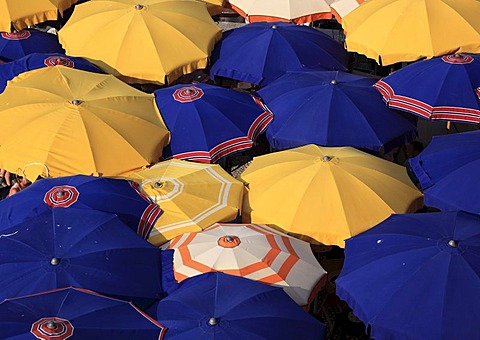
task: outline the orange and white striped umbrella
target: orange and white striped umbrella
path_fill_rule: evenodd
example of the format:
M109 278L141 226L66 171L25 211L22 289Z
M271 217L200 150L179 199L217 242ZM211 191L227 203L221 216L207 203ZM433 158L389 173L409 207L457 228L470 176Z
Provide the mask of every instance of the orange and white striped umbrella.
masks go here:
M358 7L366 0L335 0L330 4L331 10L332 13L336 20L340 23L342 22L342 18Z
M216 223L203 231L183 234L164 245L164 249L175 249L174 258L174 272L176 280L180 281L193 276L208 272L220 271L232 275L240 276L267 284L282 287L287 294L298 304L302 306L308 305L313 299L323 283L322 279L326 273L313 255L309 243L289 236L265 225L249 224L222 224Z

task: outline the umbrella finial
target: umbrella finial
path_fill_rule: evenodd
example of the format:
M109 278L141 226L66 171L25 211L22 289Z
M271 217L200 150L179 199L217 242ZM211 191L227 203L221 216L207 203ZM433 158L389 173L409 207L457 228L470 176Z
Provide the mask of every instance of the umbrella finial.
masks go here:
M154 188L162 188L164 184L163 182L158 182L158 181L154 183Z
M338 84L337 80L336 79L332 79L334 80L331 80L330 84L334 85Z
M61 198L65 197L66 195L66 191L64 190L60 190L62 191L58 191L56 194L56 197Z
M453 240L449 240L451 241L448 241L448 246L452 247L453 248L457 248L458 246L458 245L457 241Z
M271 28L273 29L277 29L277 25L272 25Z
M212 317L208 320L208 324L211 326L214 326L218 324L220 320L218 318Z
M326 155L322 157L322 161L324 162L328 162L332 160L333 158L333 156L330 156Z
M135 7L136 10L140 10L144 8L144 6L140 4L136 4Z
M71 101L73 102L70 102L74 105L79 105L83 102L80 100L75 100L77 99Z
M60 263L60 259L55 257L53 258L52 258L50 262L51 264L51 265L55 266L59 264Z
M54 320L50 320L50 322L49 320L46 326L48 329L53 330L57 328L57 325L55 321Z

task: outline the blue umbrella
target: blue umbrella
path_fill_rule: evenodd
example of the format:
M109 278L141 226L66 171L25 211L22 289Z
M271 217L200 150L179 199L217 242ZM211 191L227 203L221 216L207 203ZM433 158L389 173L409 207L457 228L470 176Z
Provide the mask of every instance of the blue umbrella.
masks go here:
M41 339L50 340L55 339L60 340L69 338L76 339L150 339L154 340L161 339L166 329L156 321L152 319L130 303L123 301L106 297L87 290L69 287L6 300L0 303L0 339Z
M60 53L32 53L24 57L4 64L0 64L0 93L3 92L7 84L7 81L24 72L40 68L59 65L97 73L104 73L104 72L84 58L78 57L70 57Z
M438 208L443 211L451 211L462 210L478 214L480 210L480 202L478 195L480 188L478 177L480 170L480 130L441 136L434 136L428 146L416 157L409 159L409 166L417 178L424 193L424 199L425 205Z
M359 319L371 327L371 337L378 339L470 339L478 337L478 325L480 321L480 311L478 304L480 293L480 216L462 212L393 215L375 227L346 241L344 266L336 282L336 291L338 296L347 302Z
M316 29L301 25L293 25L289 23L278 22L274 23L259 22L248 24L239 28L229 30L223 34L223 38L216 46L212 54L211 61L212 65L210 73L211 78L218 76L230 78L263 86L268 84L288 71L298 71L306 68L310 68L346 71L349 57L347 52L338 42Z
M202 83L188 85L178 85L154 91L155 100L167 127L171 133L171 140L169 145L164 148L163 154L164 158L172 158L183 159L201 162L215 162L222 157L234 152L248 149L252 147L258 135L262 133L272 119L272 113L254 96L234 90Z
M447 55L413 63L380 80L375 85L382 95L388 106L408 112L426 118L473 123L480 123L480 56L466 55Z
M67 286L80 287L93 290L111 296L132 299L155 299L163 297L162 276L162 251L139 237L113 214L83 209L57 209L45 207L42 212L37 212L35 216L3 230L0 239L0 293L0 300Z
M303 339L324 339L325 326L304 311L280 288L267 285L243 278L220 273L207 273L184 280L177 290L159 302L156 308L156 319L168 328L165 339L183 339L187 340L216 339Z
M137 183L128 180L80 175L38 180L25 189L7 199L0 201L0 231L23 221L28 215L33 216L37 210L42 212L44 207L61 208L67 208L71 207L77 209L95 210L117 214L120 220L142 237L146 239L157 219L162 213L161 208L147 196L141 192Z
M6 32L0 32L0 60L7 62L19 59L29 54L37 52L38 53L65 53L56 35L33 29L31 30L24 30L12 33Z
M267 129L266 135L273 149L285 149L297 147L309 144L315 144L323 146L350 146L369 151L378 152L382 149L386 152L415 138L416 134L416 126L401 113L387 108L382 101L381 96L372 86L375 82L373 78L336 71L307 71L303 72L289 72L264 88L257 92L274 114L274 120Z

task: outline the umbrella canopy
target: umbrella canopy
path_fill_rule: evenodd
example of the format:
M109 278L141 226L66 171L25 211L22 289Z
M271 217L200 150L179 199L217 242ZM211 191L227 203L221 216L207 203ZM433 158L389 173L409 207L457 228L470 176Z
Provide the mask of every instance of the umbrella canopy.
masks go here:
M278 152L254 158L252 163L240 177L248 184L248 190L245 196L242 219L246 223L272 223L288 233L304 239L330 245L344 246L344 240L372 227L394 213L412 212L421 207L421 193L410 180L404 167L349 147L331 148L309 145L302 147Z
M93 61L110 73L114 74L131 83L153 83L166 84L199 68L205 68L214 45L221 37L221 31L211 18L203 2L190 0L103 0L92 0L77 6L67 24L59 31L59 38L68 55L85 57Z
M279 288L263 284L246 279L221 273L207 273L185 280L179 288L158 303L156 314L156 319L168 328L165 339L197 339L202 340L213 339L325 339L325 326L304 311Z
M63 54L57 53L33 53L24 57L8 63L0 65L0 93L4 91L8 81L13 79L16 76L22 73L30 71L35 69L59 65L96 73L103 73L103 71L85 59L77 57L69 57Z
M72 208L64 209L55 209L46 207L19 223L4 229L0 241L0 269L2 273L0 280L1 285L0 300L67 286L75 286L93 290L105 294L125 298L131 301L135 298L154 299L163 297L161 251L138 236L115 215L98 211Z
M480 53L480 20L480 2L476 0L377 0L364 2L360 7L343 18L342 25L346 33L346 45L348 50L357 52L375 60L382 65L388 65L400 62L406 62L453 53ZM448 29L444 28L448 21Z
M306 26L278 22L274 23L253 23L225 32L224 37L216 46L212 56L212 64L210 72L211 77L221 76L264 86L276 79L288 71L298 71L306 68L336 70L346 71L349 57L346 51L338 42L316 29Z
M69 208L94 210L117 214L120 220L142 237L147 238L155 222L162 212L159 206L139 190L137 183L120 179L92 177L92 176L77 175L66 177L43 179L34 183L25 189L5 200L0 201L0 230L21 222L30 215L43 210L44 207L61 208Z
M477 332L480 319L480 311L478 307L478 298L480 294L480 217L463 212L451 212L447 213L437 213L394 215L370 230L346 241L345 262L340 275L336 281L336 294L348 303L358 317L366 324L371 326L371 337L381 339L467 339Z
M307 23L322 19L331 19L332 17L329 6L332 0L282 0L278 1L272 0L227 0L226 6L233 9L245 18L247 22L274 22L278 21L291 22L297 24Z
M99 338L132 339L161 339L167 329L130 303L123 301L106 297L88 290L69 287L12 299L8 299L0 303L0 338L45 339L43 340L72 338L85 339Z
M330 5L332 14L339 23L343 22L342 21L342 18L358 7L361 4L366 0L334 0Z
M236 218L241 209L244 190L244 184L231 176L218 165L203 164L177 160L169 160L157 164L145 170L133 174L131 178L140 184L140 190L161 206L163 212L156 222L148 240L151 244L160 245L177 236L187 232L199 231L217 222L223 222L230 221Z
M31 0L27 1L5 0L0 0L0 31L10 32L12 27L16 30L20 30L26 27L47 21L53 20L57 20L59 12L63 17L63 12L77 2L79 0Z
M47 168L49 173L43 174L56 177L80 174L102 176L115 176L131 172L156 161L161 157L162 149L169 141L169 134L156 108L153 95L147 94L131 87L111 75L98 74L69 68L62 66L55 66L36 70L21 74L8 84L5 90L0 96L0 117L4 131L0 137L0 167L13 172L21 172L24 168L26 177L33 181ZM38 162L45 166L37 166Z
M261 103L259 99L251 95L230 89L200 83L193 85L178 85L154 91L157 106L167 127L171 133L171 140L169 145L164 149L163 158L171 157L201 162L217 162L220 158L235 152L250 149L253 145L258 135L262 133L273 118L273 114Z
M64 51L56 35L33 29L31 30L24 30L12 33L4 32L0 32L0 61L7 62L13 61L24 57L32 53L63 53Z
M382 151L387 152L393 148L413 140L416 136L416 125L408 120L399 113L387 108L382 101L381 97L372 86L377 81L373 78L336 71L310 71L308 72L289 72L264 88L257 92L274 114L274 121L268 126L266 134L271 146L276 149L285 149L310 144L314 144L326 146L350 146L378 153Z
M451 211L462 210L478 214L480 213L480 202L478 198L479 187L476 179L480 169L480 131L467 132L442 136L434 136L428 146L416 157L409 159L409 163L420 184L425 196L425 205L435 207L443 211Z
M204 273L217 271L250 279L260 282L280 287L299 305L304 306L309 304L316 295L321 287L321 280L326 274L311 251L310 244L301 240L291 237L265 225L244 224L215 224L201 232L187 233L177 237L164 245L164 249L174 249L174 268L175 278L179 281Z
M389 107L409 112L424 118L438 119L471 123L480 123L480 76L480 57L473 55L460 55L448 55L414 63L407 66L380 80L374 85L381 94Z

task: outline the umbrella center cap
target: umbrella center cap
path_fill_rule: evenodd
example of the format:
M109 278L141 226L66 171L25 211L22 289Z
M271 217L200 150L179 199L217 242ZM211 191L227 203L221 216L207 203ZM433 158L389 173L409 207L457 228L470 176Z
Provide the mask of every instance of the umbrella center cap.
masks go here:
M330 156L326 155L321 158L322 162L328 162L332 160L333 158L333 156Z
M66 192L64 190L60 190L62 191L58 191L56 194L57 199L58 198L62 198L66 196Z
M334 79L330 81L330 84L334 85L338 84L337 80L335 79Z
M277 29L277 25L272 25L271 28L273 29Z
M144 6L140 4L136 4L135 7L136 10L140 10L144 8Z
M55 258L55 257L51 259L50 264L54 266L58 265L60 263L60 259L59 258Z
M163 182L158 182L158 181L154 183L154 188L161 188L165 185L164 184Z
M218 240L218 245L224 248L234 248L240 245L241 241L239 237L231 235L225 235L227 236L220 237Z
M208 320L208 324L211 326L214 326L218 324L220 320L218 318L212 317Z
M56 322L52 320L48 322L46 326L48 329L53 330L57 328L58 327L56 323L54 323Z
M74 105L79 105L83 102L80 100L72 100L72 102L70 102Z
M457 241L453 240L449 240L447 244L448 244L449 247L453 248L457 248L458 246L458 245Z

